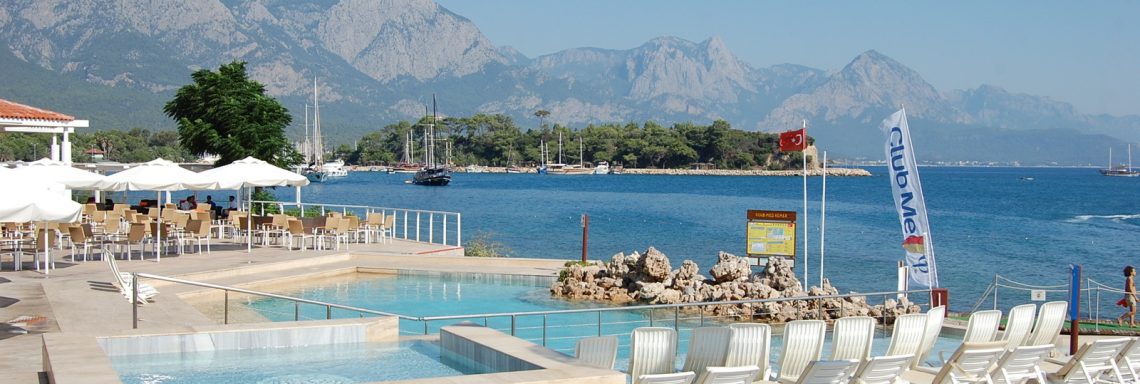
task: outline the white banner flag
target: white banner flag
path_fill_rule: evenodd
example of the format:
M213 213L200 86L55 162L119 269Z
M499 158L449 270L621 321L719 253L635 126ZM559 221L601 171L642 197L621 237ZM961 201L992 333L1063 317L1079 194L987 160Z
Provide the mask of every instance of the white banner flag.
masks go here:
M881 127L887 138L885 149L893 197L899 216L903 234L903 247L906 251L906 258L909 275L912 283L932 288L939 287L937 272L926 209L906 118L905 110L900 110L883 121Z

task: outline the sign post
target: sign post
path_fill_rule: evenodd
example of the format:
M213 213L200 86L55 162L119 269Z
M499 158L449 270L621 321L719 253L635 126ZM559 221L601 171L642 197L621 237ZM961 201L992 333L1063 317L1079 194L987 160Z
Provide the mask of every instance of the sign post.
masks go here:
M796 256L796 211L781 211L747 210L746 253L750 266L766 266L770 257L783 257L791 261L794 269Z

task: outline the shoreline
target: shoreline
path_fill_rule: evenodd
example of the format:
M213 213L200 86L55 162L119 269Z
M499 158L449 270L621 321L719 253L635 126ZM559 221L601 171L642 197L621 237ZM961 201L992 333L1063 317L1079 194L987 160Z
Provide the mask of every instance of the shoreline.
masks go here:
M802 169L790 170L740 170L718 169L701 170L691 169L665 169L643 168L625 168L621 174L636 175L698 176L800 176L804 173ZM859 177L872 176L871 172L861 168L834 167L825 169L828 176ZM462 167L452 169L452 173L489 173L506 174L506 167L488 167L480 167L481 172L468 172ZM377 166L373 167L367 166L345 167L354 172L383 172L384 167ZM823 169L807 169L807 176L819 176L823 175ZM522 168L522 174L536 174L536 168Z

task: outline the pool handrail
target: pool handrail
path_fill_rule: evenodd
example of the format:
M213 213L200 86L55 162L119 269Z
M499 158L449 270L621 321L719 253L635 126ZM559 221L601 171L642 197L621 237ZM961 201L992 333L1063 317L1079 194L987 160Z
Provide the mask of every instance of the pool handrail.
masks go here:
M299 320L299 305L303 303L326 307L326 319L332 319L332 308L380 316L393 316L399 319L424 323L424 335L430 334L429 323L433 321L509 317L511 322L509 335L516 336L517 317L534 316L542 316L544 345L548 316L579 313L597 313L599 337L601 333L601 314L607 312L648 310L663 309L673 309L674 321L674 328L678 328L681 308L715 305L749 304L798 300L812 300L839 299L851 297L890 297L900 294L929 294L931 289L900 291L838 294L838 295L790 297L707 302L700 302L622 306L553 310L433 316L412 316L282 295L208 283L204 283L164 276L136 272L131 274L136 287L139 277L215 289L224 290L224 311L223 324L229 324L228 305L230 291L285 300L294 302L294 321ZM139 304L135 302L132 306L134 312L133 319L134 329L138 324L137 308ZM705 311L701 311L702 324ZM820 306L819 312L826 310ZM650 319L651 325L653 320L651 315Z

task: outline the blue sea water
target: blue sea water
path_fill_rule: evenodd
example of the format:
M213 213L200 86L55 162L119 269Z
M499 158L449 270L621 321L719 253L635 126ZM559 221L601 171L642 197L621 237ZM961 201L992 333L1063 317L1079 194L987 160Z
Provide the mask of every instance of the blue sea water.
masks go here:
M452 211L462 213L464 240L482 232L510 248L515 257L578 259L581 253L580 214L590 215L589 258L608 260L614 253L641 251L652 245L669 256L674 268L687 259L695 260L704 272L714 264L719 250L744 255L746 211L750 209L803 211L801 177L666 176L626 175L566 176L522 174L455 174L449 187L427 187L404 184L409 175L357 172L338 182L311 185L303 190L303 201ZM1136 257L1140 244L1140 179L1103 177L1091 168L982 168L924 167L920 170L942 286L951 289L951 310L970 310L997 273L1016 281L1042 286L1067 285L1070 264L1082 265L1084 277L1115 286L1122 285L1121 269L1127 264L1140 264ZM894 291L895 265L902 257L900 224L893 207L889 181L884 168L871 167L872 177L828 177L824 275L842 291ZM806 264L811 285L818 285L820 269L821 177L808 180L809 212L806 219L809 230L806 262L797 262L797 274L802 276ZM279 200L292 201L292 188L276 190ZM1048 300L1063 300L1066 294L1049 292ZM1021 302L1028 300L1028 293L1004 293L1018 296ZM802 243L796 247L804 261ZM797 240L803 242L802 228Z

